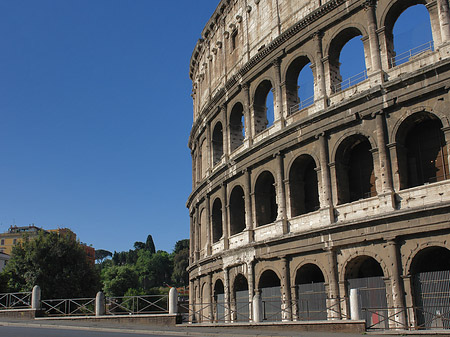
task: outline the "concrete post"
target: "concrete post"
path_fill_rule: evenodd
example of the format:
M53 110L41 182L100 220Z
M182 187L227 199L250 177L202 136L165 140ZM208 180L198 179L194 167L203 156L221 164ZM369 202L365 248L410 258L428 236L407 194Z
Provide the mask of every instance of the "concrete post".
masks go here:
M97 316L101 316L105 315L105 297L103 293L104 292L99 291L96 296L95 307L95 315Z
M174 315L177 314L178 298L178 296L177 291L175 287L172 287L169 292L169 313L170 315Z
M360 320L360 303L359 298L360 296L359 289L350 289L350 293L349 297L350 303L350 314L351 320Z
M31 307L35 310L39 310L40 308L41 294L41 290L39 286L37 285L35 285L32 290Z
M261 296L260 291L255 291L255 296L254 294L252 302L253 306L253 321L254 323L258 323L262 322L263 317L262 306L262 300Z

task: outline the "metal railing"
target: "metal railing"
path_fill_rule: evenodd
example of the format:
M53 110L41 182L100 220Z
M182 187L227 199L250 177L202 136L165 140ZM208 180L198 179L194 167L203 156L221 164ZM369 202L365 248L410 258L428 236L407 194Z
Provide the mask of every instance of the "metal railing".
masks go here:
M61 299L41 300L41 308L46 316L86 316L95 315L95 298L80 298L76 299Z
M291 115L307 107L312 105L314 102L314 95L312 96L300 101L299 103L291 106L289 110L289 112Z
M351 87L367 79L368 77L367 70L364 70L364 71L344 80L332 86L332 92L335 93L342 91Z
M31 308L31 299L32 293L30 292L18 292L14 293L4 293L0 294L0 310L11 309L16 309Z
M106 297L106 314L114 315L129 314L163 314L169 312L168 307L168 295L146 295L142 296L134 296L112 297Z
M411 49L403 53L396 55L396 56L389 59L390 67L394 67L398 66L407 62L411 59L424 53L428 51L433 51L434 49L434 43L433 41L429 41L429 42Z

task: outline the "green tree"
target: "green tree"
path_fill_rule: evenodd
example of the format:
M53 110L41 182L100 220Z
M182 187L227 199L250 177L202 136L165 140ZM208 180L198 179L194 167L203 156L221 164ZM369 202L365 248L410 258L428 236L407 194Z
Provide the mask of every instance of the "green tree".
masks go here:
M155 245L153 239L151 235L148 235L147 238L146 242L145 247L151 254L154 254L156 251Z
M139 252L139 256L136 263L136 269L138 273L139 277L140 285L143 289L148 291L152 288L160 286L165 286L166 284L171 282L172 265L170 257L168 253L164 251L159 251L153 254L148 250L144 250Z
M12 252L12 257L2 272L2 278L6 279L8 291L31 291L34 285L40 285L43 299L87 297L94 296L101 287L98 273L94 266L89 263L85 252L79 243L68 236L54 233L46 233L42 231L37 237L32 239L25 237L23 241L14 246Z
M189 264L189 239L185 239L176 242L173 254L173 270L171 278L175 285L180 286L187 286L189 281L189 275L186 269Z
M124 265L122 266L113 266L105 267L102 271L101 275L103 283L103 290L107 296L123 296L131 289L135 289L135 290L139 288L139 280L138 276L134 267L129 265Z
M107 257L112 257L112 253L109 251L101 249L97 249L99 250L95 250L95 260L99 263L101 264Z

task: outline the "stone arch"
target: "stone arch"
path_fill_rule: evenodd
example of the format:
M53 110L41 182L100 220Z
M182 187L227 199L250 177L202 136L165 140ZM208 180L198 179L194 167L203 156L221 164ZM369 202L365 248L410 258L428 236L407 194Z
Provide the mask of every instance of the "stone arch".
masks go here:
M301 71L310 64L312 64L314 59L304 53L297 56L290 61L284 73L285 93L285 97L288 109L288 114L294 113L294 110L299 110L300 108L299 104L301 100L298 91L298 81ZM315 101L312 99L311 104ZM315 75L313 72L313 76L315 79ZM303 97L304 99L308 97Z
M329 276L327 272L327 267L326 269L322 263L321 263L316 259L304 259L306 260L302 260L299 264L297 264L295 268L292 268L293 272L291 276L291 284L295 284L297 274L301 268L302 268L307 265L312 264L310 265L315 265L319 268L322 273L324 277L324 282L328 284L329 282Z
M232 152L242 145L244 140L245 130L244 105L241 101L236 101L230 111L228 120L229 122L229 132L230 152Z
M342 204L367 198L376 195L376 186L375 165L372 153L373 147L369 139L359 133L355 133L343 139L337 146L334 155L337 188L338 204Z
M214 281L213 292L213 314L214 320L215 322L224 321L225 319L225 311L224 309L226 304L225 301L225 289L224 284L221 278L219 277Z
M273 222L276 220L278 213L278 207L277 203L276 194L275 177L269 170L265 170L258 175L256 179L254 187L256 219L256 226L260 226L268 224Z
M415 248L411 250L409 255L408 256L404 261L403 268L405 274L407 275L411 275L411 269L412 263L417 254L422 251L422 253L425 249L430 248L436 247L446 249L448 250L449 248L448 244L446 240L432 240L434 241L430 241L420 244L418 244Z
M367 32L363 26L357 23L353 23L344 25L333 35L325 49L325 53L328 57L330 82L332 92L336 92L341 90L338 84L342 82L342 77L340 71L341 62L340 61L340 55L342 50L347 43L352 39L358 36L365 37L367 36ZM368 55L365 55L366 60ZM366 51L363 52L366 54ZM367 64L366 67L367 70Z
M274 87L272 79L267 78L262 78L259 82L255 87L252 100L253 104L253 123L255 134L259 133L266 129L269 125L269 117L267 113L269 109L267 105L267 99L269 94Z
M384 277L391 277L390 272L388 266L382 258L377 253L367 249L359 249L354 252L347 257L340 266L339 277L339 282L345 282L346 272L350 263L357 258L364 256L370 257L376 261L380 266L382 270Z
M248 281L244 274L239 272L235 277L233 283L233 288L232 286L233 291L234 307L234 321L248 321L250 316L249 305L249 290Z
M223 128L222 123L221 121L217 121L214 126L212 134L212 138L211 143L212 143L213 161L213 165L215 165L220 162L221 159L224 153L223 134Z
M401 123L396 125L395 141L397 153L397 163L401 189L413 187L444 180L449 179L450 176L449 171L448 151L445 136L442 130L443 127L442 122L435 114L423 110L413 113L403 119Z
M305 154L299 156L293 161L289 171L289 194L291 210L291 216L293 217L320 209L319 192L319 184L316 170L317 166L313 157Z
M268 268L261 272L258 281L258 288L261 292L261 297L265 304L265 308L264 316L268 320L281 320L282 317L281 312L282 307L281 286L281 279L277 273L271 268Z
M246 226L245 217L245 194L242 186L237 184L232 189L229 197L230 223L230 235L238 234L244 230Z
M223 235L223 205L222 201L220 197L218 197L214 199L213 203L211 216L212 226L212 242L214 243L219 241Z
M206 211L204 207L202 207L199 212L198 225L199 228L198 233L198 249L202 257L206 252L206 248L208 237L207 239L207 234L208 220L206 216Z

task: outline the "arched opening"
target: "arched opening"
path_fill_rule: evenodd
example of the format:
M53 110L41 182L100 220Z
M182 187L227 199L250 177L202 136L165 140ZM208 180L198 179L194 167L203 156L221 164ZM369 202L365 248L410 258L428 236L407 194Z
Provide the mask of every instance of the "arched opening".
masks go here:
M209 312L209 307L211 304L210 292L209 288L205 282L202 287L202 296L200 305L199 320L201 322L208 322L210 321Z
M291 208L291 216L293 217L314 211L320 208L316 167L314 159L308 155L302 155L295 160L290 170L289 175L290 200Z
M241 103L236 103L231 111L230 116L229 128L230 136L230 148L231 152L235 150L243 144L245 134L244 121L244 116L243 107Z
M199 231L199 242L198 249L200 253L200 256L202 257L204 256L206 252L207 238L207 226L208 226L205 209L204 211L203 209L200 214Z
M397 151L401 188L408 188L445 180L449 178L448 157L448 152L442 128L442 123L435 116L428 113L422 112L409 117L404 121L399 129L397 136Z
M212 138L213 158L213 164L216 165L221 159L223 155L223 132L222 123L218 122L215 126L213 132Z
M414 303L416 308L417 328L441 328L450 329L450 251L442 247L429 247L420 251L414 258L411 265L410 272L412 276L414 295Z
M386 18L385 29L387 48L387 52L389 67L395 67L408 61L415 56L428 50L434 50L433 38L430 19L430 15L425 5L425 2L420 1L406 2L398 1L391 8Z
M224 287L223 283L220 279L215 282L214 289L214 302L213 309L214 321L217 322L224 322L225 320L225 308Z
M255 202L256 214L257 226L261 226L267 224L272 223L276 220L278 207L276 202L276 198L275 181L273 176L269 171L264 171L258 178L256 182L255 189Z
M212 209L212 231L213 243L218 242L221 238L223 235L222 211L222 204L221 200L218 198L214 200L214 201Z
M242 274L238 274L235 279L234 284L234 300L235 304L234 313L235 311L234 319L237 321L249 321L249 296L248 283L246 278Z
M306 264L297 271L295 283L296 286L298 306L298 316L299 320L327 320L327 307L326 305L327 295L325 287L325 281L324 276L321 270L317 265L311 264Z
M330 45L329 54L329 62L331 85L331 89L333 93L346 89L366 79L367 75L365 61L364 45L361 40L362 34L356 27L349 27L340 32L333 40Z
M305 56L301 56L293 61L288 68L286 75L286 95L288 106L288 111L290 115L314 103L314 77L311 68L311 61Z
M254 101L254 120L255 134L259 133L266 129L270 125L269 122L274 120L273 113L273 96L271 92L272 88L272 83L268 80L263 80L258 86L255 92ZM268 100L269 94L271 94ZM269 103L272 105L269 107Z
M336 170L338 190L338 203L341 204L356 201L362 199L371 197L376 195L376 191L374 169L373 160L370 143L367 138L359 135L354 135L343 141L336 154Z
M387 312L387 308L386 289L383 270L378 262L374 258L365 255L354 258L347 266L345 276L347 283L347 296L350 296L350 289L359 289L359 292L361 308L360 317L365 318L368 325L373 326L373 328L388 328Z
M245 219L245 197L243 189L239 186L236 186L232 191L230 197L230 201L229 205L230 209L230 236L241 232L246 228Z
M201 167L201 177L202 179L206 177L208 170L209 166L208 157L208 151L207 142L205 138L201 143Z
M263 319L269 321L280 321L282 318L281 312L282 308L281 292L280 279L274 271L270 270L265 270L260 278L258 287L261 292L261 296L263 304Z

